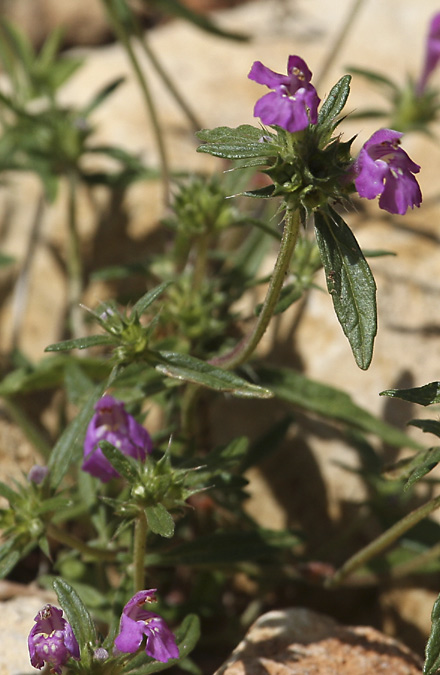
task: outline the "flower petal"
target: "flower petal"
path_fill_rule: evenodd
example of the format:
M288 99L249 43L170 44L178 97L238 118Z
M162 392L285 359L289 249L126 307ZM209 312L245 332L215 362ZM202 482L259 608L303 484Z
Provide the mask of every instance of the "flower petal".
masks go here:
M255 81L260 84L265 85L272 89L273 89L282 85L288 86L290 82L290 77L278 73L263 65L260 61L256 61L252 66L247 78Z

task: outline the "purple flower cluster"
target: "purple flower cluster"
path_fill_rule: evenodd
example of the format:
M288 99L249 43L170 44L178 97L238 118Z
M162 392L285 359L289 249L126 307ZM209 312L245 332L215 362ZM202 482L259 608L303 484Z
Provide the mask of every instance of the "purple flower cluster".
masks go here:
M122 653L135 653L141 645L145 635L145 653L158 661L165 663L171 659L180 657L174 634L170 630L164 620L157 614L145 609L145 604L155 602L155 589L138 591L125 606L122 614L119 633L115 640L115 655ZM35 668L42 669L44 665L48 665L52 673L60 674L62 668L70 658L80 660L80 651L79 646L71 626L62 616L62 610L48 604L35 617L35 623L28 637L28 644L31 663ZM94 651L94 658L98 660L106 660L110 656L104 648L100 647Z
M63 618L61 610L47 603L34 619L35 623L28 637L28 645L31 663L33 667L41 669L46 663L54 673L61 673L61 669L70 657L79 660L80 656L79 646L70 624Z
M353 166L355 177L354 182L360 196L369 199L379 196L379 207L391 213L404 215L409 207L420 206L422 199L420 188L413 174L420 172L420 166L414 163L407 154L400 146L400 139L403 134L394 130L382 129L373 134L363 146Z
M146 457L152 450L152 442L149 434L132 416L125 411L124 403L115 399L110 394L101 398L95 406L95 412L87 428L84 445L84 461L82 466L83 470L98 478L103 482L107 482L114 477L120 477L97 444L104 439L120 450L125 455L144 462Z
M125 606L122 614L119 633L115 640L115 648L117 652L130 653L136 652L146 637L145 648L146 654L161 662L166 662L170 659L178 658L179 652L174 636L163 619L157 614L146 609L144 605L155 602L156 589L142 590L135 594Z
M288 60L287 75L278 74L258 61L254 63L248 76L251 79L274 90L257 101L254 110L254 116L259 117L264 124L277 125L290 132L295 132L306 128L309 123L316 124L317 120L317 110L320 100L314 87L310 82L312 75L305 62L299 56L291 55Z
M379 196L379 206L393 214L405 214L409 207L420 206L422 199L420 188L414 176L420 169L400 146L401 133L388 129L381 129L372 135L362 148L358 157L348 171L347 178L353 180L360 196L369 199ZM254 63L247 77L274 90L257 101L254 110L254 115L260 118L264 124L276 125L291 133L297 132L317 123L318 117L317 111L320 100L311 82L312 73L300 57L292 55L288 60L287 75L278 74L258 61ZM440 13L433 18L430 28L425 68L419 86L424 87L427 79L440 59Z
M420 78L417 83L416 88L417 95L420 96L424 93L429 78L436 67L440 60L440 13L436 13L433 17L430 24L427 39L424 67Z

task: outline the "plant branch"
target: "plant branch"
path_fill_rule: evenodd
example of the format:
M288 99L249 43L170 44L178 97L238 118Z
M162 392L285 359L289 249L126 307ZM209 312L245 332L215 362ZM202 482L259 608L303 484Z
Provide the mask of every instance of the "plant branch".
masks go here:
M134 564L133 579L134 593L144 589L145 575L145 556L147 532L147 522L145 512L140 510L135 522L133 556L133 566Z
M350 558L328 581L326 587L333 588L339 586L346 577L359 568L392 544L406 532L440 506L440 496L416 509L403 518L365 547Z
M263 336L274 313L298 237L300 225L300 213L298 209L292 209L287 205L284 223L284 228L280 248L268 289L260 314L252 332L246 336L232 351L225 355L212 359L209 363L228 369L232 369L248 360L255 350Z

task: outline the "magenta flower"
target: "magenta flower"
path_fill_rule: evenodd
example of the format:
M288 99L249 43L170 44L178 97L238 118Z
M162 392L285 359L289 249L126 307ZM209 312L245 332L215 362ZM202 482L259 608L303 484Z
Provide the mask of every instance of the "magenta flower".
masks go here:
M382 129L373 134L363 146L357 159L352 168L355 175L354 182L359 195L371 200L380 194L379 207L393 214L405 214L409 207L420 206L422 199L420 188L413 174L420 172L420 166L414 163L407 154L400 146L400 139L403 134L394 130Z
M101 398L95 406L96 412L93 416L87 428L84 445L84 461L82 466L83 470L98 478L103 482L108 482L111 478L120 476L98 446L99 441L106 440L117 448L125 455L130 456L141 461L145 460L147 454L152 452L152 442L149 434L132 416L125 411L124 403L115 399L110 394Z
M179 652L174 636L163 619L159 615L145 609L145 604L155 602L155 589L138 591L125 606L122 614L119 633L115 640L116 652L133 653L138 650L145 636L146 640L145 647L146 654L161 662L166 662L171 659L179 657Z
M265 125L276 125L290 132L295 132L306 128L309 123L317 124L317 110L320 100L314 87L310 83L312 74L305 63L300 57L291 55L288 60L287 75L282 75L273 71L258 61L254 62L248 77L260 84L265 85L274 90L257 101L254 110L254 116L259 117Z
M424 67L420 78L417 84L416 89L417 95L421 96L425 90L428 79L440 60L440 13L436 13L433 17L431 21L427 37L425 59Z
M79 646L71 626L62 616L63 611L47 603L35 618L35 623L28 637L28 645L31 663L36 668L41 669L46 663L52 672L60 674L62 667L70 657L79 660L80 656Z

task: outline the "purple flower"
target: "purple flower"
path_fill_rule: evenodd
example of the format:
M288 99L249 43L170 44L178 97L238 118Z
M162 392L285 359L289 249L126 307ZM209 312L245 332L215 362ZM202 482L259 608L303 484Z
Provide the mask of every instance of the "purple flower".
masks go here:
M35 623L28 637L28 645L31 663L36 668L41 669L45 664L49 665L51 671L60 674L62 667L70 657L79 660L80 656L79 646L71 626L62 616L63 611L47 603L35 618Z
M115 640L116 651L126 653L135 653L146 636L145 650L148 655L161 662L166 662L170 659L178 658L179 652L174 636L163 619L158 615L145 609L145 604L155 602L155 595L156 589L138 591L125 606L122 614L119 633Z
M424 68L416 87L417 96L421 96L425 90L428 79L440 60L440 13L436 13L433 17L431 21L427 38Z
M400 146L400 140L402 133L388 129L381 129L373 134L363 146L352 170L356 176L354 180L356 188L360 196L371 200L380 194L379 207L394 214L405 214L409 207L420 206L422 199L420 188L413 174L420 172L420 166L414 163L407 154Z
M28 482L32 482L37 485L41 485L44 481L49 472L48 467L36 464L32 466L27 475Z
M264 124L277 125L290 132L295 132L306 128L309 123L317 124L317 110L320 100L314 87L310 83L312 74L305 63L300 57L291 55L288 60L287 75L282 75L273 71L258 61L254 62L248 77L260 84L265 85L274 90L257 101L254 110L254 116L259 117Z
M103 482L107 482L114 477L119 477L118 473L104 455L98 444L101 440L106 440L121 451L125 455L130 456L141 461L145 460L147 454L152 452L152 443L149 433L132 416L125 411L124 403L115 399L110 394L101 398L95 406L96 412L93 416L87 428L84 446L84 461L82 466L83 470L98 478Z

